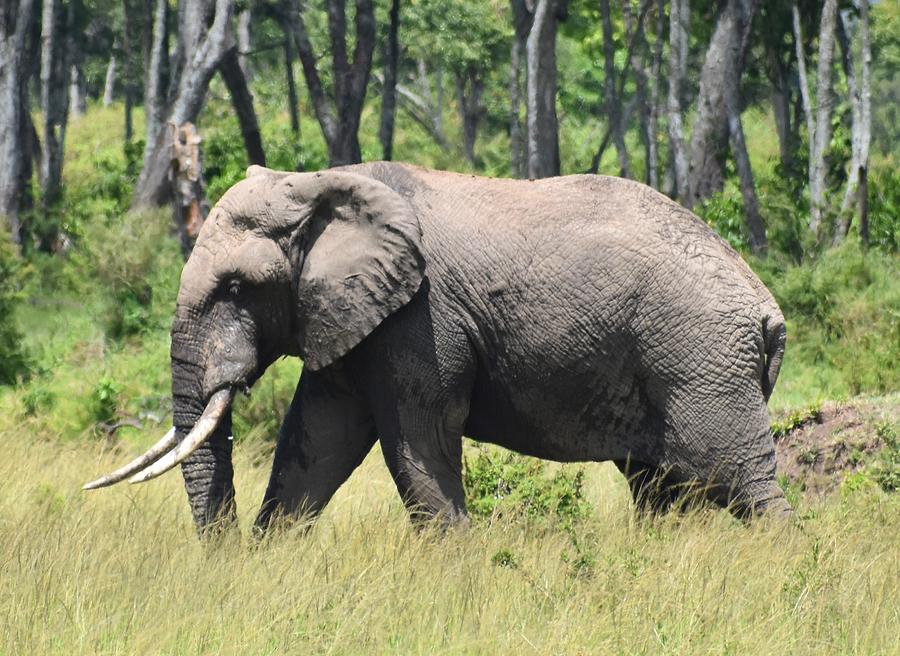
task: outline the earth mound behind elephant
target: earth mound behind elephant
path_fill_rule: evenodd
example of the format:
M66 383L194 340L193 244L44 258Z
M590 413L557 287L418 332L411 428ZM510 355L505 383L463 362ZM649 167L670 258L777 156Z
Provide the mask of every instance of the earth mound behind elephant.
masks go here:
M215 206L183 271L172 333L173 432L138 460L89 485L97 488L128 477L143 482L181 463L193 515L201 531L234 521L230 404L235 392L252 386L274 360L287 354L302 357L305 365L279 435L270 481L256 522L263 531L275 517L319 512L377 441L400 494L414 517L437 517L448 523L467 522L461 475L462 434L530 455L561 461L613 461L629 476L636 502L645 509L666 510L686 487L701 486L709 499L743 516L762 511L791 512L775 479L775 454L766 403L777 378L785 343L784 320L773 298L740 257L693 214L646 186L628 180L586 175L527 181L491 179L426 170L397 163L370 163L315 173L285 173L254 167Z

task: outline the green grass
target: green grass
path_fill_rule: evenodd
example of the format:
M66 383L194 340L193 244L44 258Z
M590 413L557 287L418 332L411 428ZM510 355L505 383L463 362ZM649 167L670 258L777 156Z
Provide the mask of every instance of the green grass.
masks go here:
M174 474L140 487L123 486L89 494L78 491L83 481L131 456L130 449L111 451L101 444L50 440L5 426L0 433L6 448L0 467L0 624L0 654L121 654L432 653L815 654L889 654L898 652L900 556L896 541L900 499L866 487L829 503L801 506L801 528L760 523L747 527L716 511L644 522L635 519L621 479L607 464L587 467L586 493L593 506L590 515L567 528L518 515L477 523L469 530L445 534L411 529L379 454L373 452L308 533L296 528L271 536L260 548L235 534L212 546L196 542L179 476ZM241 524L246 534L266 482L266 452L249 446L237 449L237 485Z

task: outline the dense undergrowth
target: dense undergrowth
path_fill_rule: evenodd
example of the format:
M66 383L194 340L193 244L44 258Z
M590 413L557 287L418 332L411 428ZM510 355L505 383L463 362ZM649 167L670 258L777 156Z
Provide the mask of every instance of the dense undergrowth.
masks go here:
M611 466L552 465L468 444L465 482L475 526L463 535L411 531L379 455L374 452L308 535L294 529L271 537L263 550L233 537L215 546L196 544L177 475L137 489L126 486L88 496L78 492L80 484L158 438L170 423L168 333L182 260L165 212L126 213L140 148L109 138L115 110L96 108L70 128L66 167L66 198L57 217L73 245L65 255L46 255L37 248L53 231L32 216L24 256L0 243L0 439L10 446L0 464L0 611L5 630L0 653L290 653L302 647L332 653L447 651L453 653L771 653L771 644L784 653L888 653L895 651L900 563L896 541L900 507L895 485L900 472L896 424L884 421L882 442L887 446L830 500L797 498L801 529L735 523L727 514L704 511L644 522L634 517L623 480ZM750 262L775 295L788 319L789 346L771 407L782 425L827 400L887 396L900 388L900 280L897 254L900 183L895 173L873 173L873 247L864 251L853 238L840 248L797 257L803 236L803 202L766 180L768 144L753 120L747 122L773 245L769 258ZM302 366L295 360L280 360L236 407L238 502L245 527L262 495L271 445ZM208 186L212 201L244 173L237 123L214 101L205 119ZM276 111L261 123L272 166L318 168L325 160L316 125L305 117L302 149ZM425 165L465 170L460 153L438 149L413 128L398 133L397 156ZM738 196L731 187L700 210L704 218L740 249L744 245ZM503 174L503 143L480 144L485 171ZM362 134L374 135L377 116L367 108ZM378 156L374 140L363 136L363 151L369 160ZM256 91L266 107L265 85Z

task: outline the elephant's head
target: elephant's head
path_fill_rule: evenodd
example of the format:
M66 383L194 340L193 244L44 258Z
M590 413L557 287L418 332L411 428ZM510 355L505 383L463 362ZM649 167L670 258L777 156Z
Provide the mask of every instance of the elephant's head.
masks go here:
M246 179L230 189L212 210L183 271L172 332L171 352L174 428L143 456L107 476L87 484L85 488L103 487L132 476L131 481L141 483L181 463L194 518L201 530L214 521L234 516L231 452L231 402L236 391L249 388L275 359L285 354L298 355L309 368L317 371L345 355L390 314L408 302L419 288L423 273L419 224L408 203L384 184L356 174L339 171L297 174L280 173L252 166Z

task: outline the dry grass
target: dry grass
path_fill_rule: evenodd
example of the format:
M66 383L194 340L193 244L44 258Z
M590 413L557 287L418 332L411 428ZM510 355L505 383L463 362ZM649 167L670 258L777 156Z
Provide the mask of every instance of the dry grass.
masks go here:
M899 654L900 595L900 496L865 490L802 509L802 528L758 524L746 528L719 511L642 523L634 518L621 480L608 466L589 467L589 494L595 507L592 517L572 529L511 518L443 536L410 528L378 453L373 453L311 531L287 530L255 546L245 535L266 480L266 453L238 448L238 499L244 536L203 546L195 538L179 476L174 473L141 487L119 487L89 494L80 493L79 484L131 454L101 452L100 444L68 443L25 437L5 428L0 430L5 449L0 468L0 654L276 654L311 653L588 654Z

